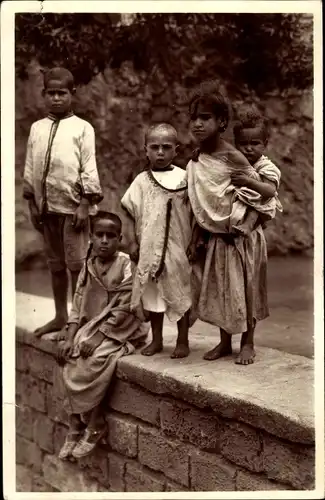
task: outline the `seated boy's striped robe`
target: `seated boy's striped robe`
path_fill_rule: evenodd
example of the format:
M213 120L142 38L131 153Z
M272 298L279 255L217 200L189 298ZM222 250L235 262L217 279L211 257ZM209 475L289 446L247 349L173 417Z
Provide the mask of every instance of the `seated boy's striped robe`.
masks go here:
M86 265L80 274L70 316L69 323L77 323L79 327L74 339L72 356L64 366L63 371L63 379L68 400L67 412L81 414L89 411L98 405L102 400L108 388L115 370L117 360L121 357L134 352L136 344L146 338L149 328L140 318L130 311L130 307L132 288L132 275L130 258L125 254L119 251L114 259L99 276L96 270L95 265L95 258L89 260L87 264L87 282L83 285L86 269ZM106 337L98 347L89 358L80 357L80 347L83 342L95 338L99 331Z

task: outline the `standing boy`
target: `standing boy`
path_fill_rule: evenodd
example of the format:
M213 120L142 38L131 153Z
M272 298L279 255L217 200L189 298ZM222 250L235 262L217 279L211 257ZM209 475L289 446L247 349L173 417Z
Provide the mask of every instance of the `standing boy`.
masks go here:
M93 215L98 211L96 206L103 198L99 181L95 155L95 136L93 127L87 122L74 115L72 109L72 97L75 91L73 75L67 69L56 67L44 73L44 83L43 96L49 112L47 117L32 124L28 142L24 178L24 188L23 195L28 201L33 226L43 234L48 263L51 274L55 308L55 318L34 332L39 337L50 332L62 330L65 326L67 321L68 268L71 275L72 291L74 295L78 276L87 253L89 234L89 215Z
M186 193L187 186L185 178L187 172L172 164L178 149L177 131L170 124L160 123L150 127L145 136L145 148L148 161L148 169L137 176L122 198L121 202L129 217L133 222L133 239L130 243L130 249L133 248L131 257L137 264L133 282L131 309L135 309L141 305L149 314L152 330L152 342L142 350L142 355L151 356L163 350L163 329L164 313L168 316L169 320L177 322L178 333L176 347L171 356L173 358L183 358L189 355L188 331L190 318L189 311L192 303L191 282L191 267L186 254L191 240L191 212Z

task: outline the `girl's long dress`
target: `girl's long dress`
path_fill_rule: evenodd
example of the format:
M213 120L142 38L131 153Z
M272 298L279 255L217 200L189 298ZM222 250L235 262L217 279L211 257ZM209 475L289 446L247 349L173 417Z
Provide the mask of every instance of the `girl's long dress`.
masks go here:
M93 258L87 262L87 279L84 285L83 281L86 268L81 271L68 323L77 323L79 327L74 339L72 356L64 366L63 371L63 381L67 398L66 403L66 410L70 413L86 413L97 406L105 396L114 373L118 358L133 353L137 342L145 340L150 326L142 322L135 314L131 313L130 308L132 285L131 263L128 255L118 252L113 262L99 275L95 267ZM98 346L90 357L84 359L80 355L80 347L82 343L95 337L98 332L102 333L105 337L102 343Z
M146 311L165 312L171 321L177 321L188 311L192 304L191 289L191 268L186 254L191 238L191 212L186 194L185 171L176 166L170 171L152 172L151 170L143 172L137 176L123 197L121 202L123 207L133 219L135 236L140 249L139 260L134 277L132 299L132 308L138 307L141 303Z
M231 221L234 217L234 201L236 197L236 191L230 180L231 166L224 157L216 158L202 153L197 161L191 160L187 167L189 197L196 221L203 229L207 230L210 234L205 258L196 263L193 268L193 277L198 291L194 306L195 312L200 319L224 329L231 334L240 333L246 331L252 319L261 320L269 315L267 300L267 250L265 237L261 225L245 238L241 236L234 238L230 234Z

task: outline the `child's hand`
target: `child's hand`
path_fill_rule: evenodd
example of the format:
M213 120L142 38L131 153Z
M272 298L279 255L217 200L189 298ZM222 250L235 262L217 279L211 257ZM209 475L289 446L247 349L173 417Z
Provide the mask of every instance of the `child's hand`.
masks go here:
M38 209L35 203L34 204L33 202L29 204L30 213L31 217L31 221L35 229L40 232L43 233L43 225L42 223L40 214Z
M231 180L233 184L237 187L247 186L249 183L249 177L246 175L240 172L235 172L231 174Z
M139 247L137 247L132 251L130 253L130 257L131 261L135 263L136 264L138 263L139 259Z
M90 340L82 342L80 346L80 353L81 357L86 358L92 355L96 348L101 344L105 337L105 335L100 332L97 332Z
M63 365L71 355L72 353L73 346L73 342L69 340L66 340L62 345L58 347L57 356L57 360L60 365Z
M194 262L197 258L197 250L196 245L197 244L193 243L188 247L186 254L190 263Z
M203 236L199 236L199 237L196 242L192 242L189 247L187 251L187 256L189 260L190 263L192 263L198 259L201 252L205 249L206 245Z
M85 204L81 203L74 213L73 218L72 224L74 227L75 231L80 231L84 228L89 216L89 208L88 204Z

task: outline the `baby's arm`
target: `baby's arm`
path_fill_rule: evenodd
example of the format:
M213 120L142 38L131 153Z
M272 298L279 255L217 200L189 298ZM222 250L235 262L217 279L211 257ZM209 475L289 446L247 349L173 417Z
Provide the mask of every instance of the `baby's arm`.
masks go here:
M248 167L253 168L249 163L247 159L239 151L235 150L229 152L229 160L237 166L237 170L231 174L231 179L233 184L237 187L247 187L255 191L260 194L263 198L267 199L273 197L276 193L276 187L274 183L264 178L256 173L256 176L251 176L245 173Z
M252 178L248 177L246 180L245 186L257 192L265 199L272 198L276 193L276 188L275 183L266 179L261 178L261 180L256 180Z
M264 189L269 189L269 192L265 191L265 196L270 198L276 196L279 188L281 176L281 172L277 166L271 161L267 157L263 157L263 161L260 161L256 169L260 177L260 179L264 186ZM264 195L261 193L262 197Z

